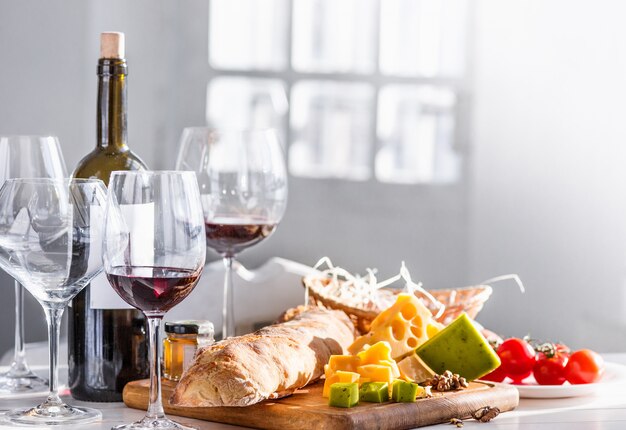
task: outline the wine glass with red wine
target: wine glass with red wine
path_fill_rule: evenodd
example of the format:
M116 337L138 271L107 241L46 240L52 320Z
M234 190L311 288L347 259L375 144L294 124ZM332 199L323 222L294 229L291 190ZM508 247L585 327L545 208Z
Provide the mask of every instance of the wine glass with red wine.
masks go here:
M161 380L159 360L159 330L161 321L166 312L186 298L196 286L204 266L206 249L204 222L196 177L193 172L178 172L118 171L111 174L105 224L103 253L104 269L110 284L122 299L145 314L149 323L150 390L149 405L146 416L141 420L131 424L113 427L117 429L185 429L189 428L172 421L165 417L161 400Z
M233 260L241 251L258 243L270 236L275 230L283 215L287 204L287 175L283 151L274 130L215 130L208 128L194 127L183 130L176 169L181 170L191 170L197 174L204 214L206 233L206 244L222 256L225 267L222 338L235 336L235 324L232 279Z

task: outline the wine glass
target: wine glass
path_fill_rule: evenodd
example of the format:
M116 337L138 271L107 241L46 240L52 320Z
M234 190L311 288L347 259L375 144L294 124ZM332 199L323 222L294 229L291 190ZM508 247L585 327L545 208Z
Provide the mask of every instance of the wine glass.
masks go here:
M120 171L112 173L109 186L103 254L105 271L110 284L124 301L145 313L149 323L150 391L147 415L141 420L131 424L113 427L117 429L183 429L187 428L166 418L161 402L161 371L159 363L159 330L161 321L166 312L187 297L196 285L203 270L206 250L204 242L205 233L197 182L194 172L179 172Z
M6 181L0 190L0 266L24 286L37 299L44 309L48 326L50 370L49 377L50 392L46 400L41 404L32 408L10 411L3 417L14 424L42 426L72 423L86 423L102 418L98 410L67 405L58 396L58 359L59 333L62 314L70 300L102 270L102 233L106 200L106 189L101 181L94 179L41 179L11 179Z
M17 178L65 178L67 174L58 139L52 136L0 136L0 187L6 179ZM0 374L0 393L14 394L19 393L42 393L48 390L48 382L34 374L27 365L24 345L23 290L19 282L15 280L15 320L14 353L13 360L8 371Z
M287 176L283 152L274 130L216 130L194 126L183 131L177 162L176 170L191 170L197 173L204 214L206 231L206 244L222 256L225 267L222 338L235 336L235 322L232 280L233 260L238 253L270 236L275 230L285 211L287 200Z

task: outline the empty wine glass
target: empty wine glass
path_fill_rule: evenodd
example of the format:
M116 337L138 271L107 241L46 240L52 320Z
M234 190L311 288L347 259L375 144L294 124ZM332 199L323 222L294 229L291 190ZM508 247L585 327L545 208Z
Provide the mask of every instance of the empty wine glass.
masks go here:
M287 176L283 152L275 132L271 129L259 130L215 130L200 127L186 128L183 132L176 166L177 170L191 170L197 173L204 214L206 231L206 244L222 256L225 268L222 339L235 335L235 322L232 281L232 266L236 254L268 237L274 232L284 213L287 201Z
M58 139L52 136L16 136L0 136L0 187L6 179L17 178L55 178L60 179L67 176L65 164L62 156ZM23 289L19 282L15 280L15 320L14 353L13 360L7 372L0 374L0 393L14 394L19 393L42 393L48 390L48 385L47 381L33 373L27 364L24 344Z
M102 418L98 410L82 407L75 407L65 404L58 395L58 359L59 333L62 314L70 300L102 270L102 233L106 200L106 189L101 181L93 179L62 179L11 179L6 181L0 190L0 266L24 286L37 299L44 309L48 326L50 371L49 376L50 391L46 400L41 404L32 408L10 411L3 417L14 424L43 426L71 423L86 423Z
M131 424L118 426L113 428L138 430L149 429L188 429L166 418L161 402L161 371L159 363L159 329L161 321L166 312L187 297L196 285L203 270L206 250L204 225L197 181L193 172L163 172L125 171L113 173L110 178L104 244L104 266L107 277L112 287L127 303L144 312L149 322L150 391L147 415L141 420Z

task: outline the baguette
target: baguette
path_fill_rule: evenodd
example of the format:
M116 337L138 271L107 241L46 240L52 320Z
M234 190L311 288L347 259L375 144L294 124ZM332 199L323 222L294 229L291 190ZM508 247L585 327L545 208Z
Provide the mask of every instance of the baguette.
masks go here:
M251 334L228 339L201 349L196 354L192 364L182 377L170 400L170 404L177 406L198 407L221 406L248 406L266 399L274 399L286 396L320 378L331 355L344 353L355 338L355 328L348 316L342 311L314 308L296 316L292 320L263 328Z

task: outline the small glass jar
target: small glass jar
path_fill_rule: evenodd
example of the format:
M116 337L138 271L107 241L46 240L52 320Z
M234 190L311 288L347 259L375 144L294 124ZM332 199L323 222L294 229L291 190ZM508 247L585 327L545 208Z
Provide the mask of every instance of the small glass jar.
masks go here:
M214 331L212 322L207 321L180 321L176 322L165 322L165 328L166 338L163 342L163 375L166 379L174 381L179 381L183 373L191 364L198 346L207 346L214 342L213 335Z

